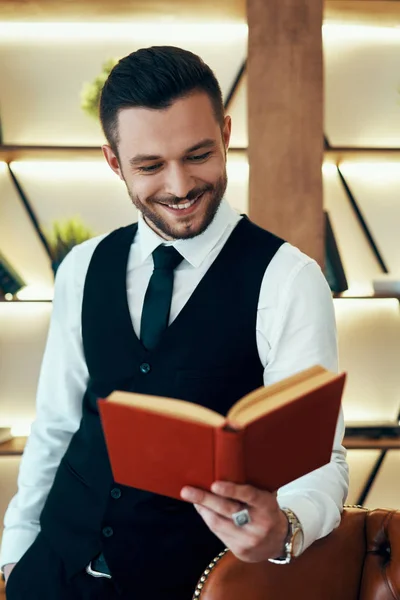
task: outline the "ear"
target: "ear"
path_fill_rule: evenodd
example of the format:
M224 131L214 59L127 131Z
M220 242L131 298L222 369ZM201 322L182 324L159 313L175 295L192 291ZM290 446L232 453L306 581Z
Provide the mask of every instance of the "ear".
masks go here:
M224 123L224 125L222 133L225 149L227 151L229 147L230 140L231 134L231 117L229 116L225 116Z
M106 144L102 146L102 151L105 158L108 164L114 173L122 180L123 180L122 172L119 164L119 160L112 149L109 145Z

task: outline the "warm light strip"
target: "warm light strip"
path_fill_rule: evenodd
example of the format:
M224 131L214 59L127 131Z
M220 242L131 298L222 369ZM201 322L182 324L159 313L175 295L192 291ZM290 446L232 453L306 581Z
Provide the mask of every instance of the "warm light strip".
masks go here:
M67 178L81 179L94 178L106 181L121 182L112 172L104 160L92 161L22 161L12 161L11 166L14 172L19 175L41 180L45 178L47 181L61 180ZM364 179L382 179L388 183L395 181L397 183L400 178L400 162L363 162L346 160L340 163L340 168L345 175L360 177ZM230 157L227 162L227 171L229 179L235 181L244 181L248 179L249 173L249 165L246 158L240 159L236 157ZM323 176L333 176L337 174L337 167L333 162L325 161L322 166ZM5 163L0 163L0 175L5 167Z
M359 161L356 157L353 159L340 161L338 165L343 174L362 178L366 180L369 179L376 181L377 177L389 183L394 181L398 183L400 179L400 159L398 162L392 161ZM337 174L337 164L327 161L323 165L322 170L324 175L333 175Z
M143 42L155 40L177 44L184 42L199 42L217 44L232 40L246 39L248 29L245 23L224 22L192 23L167 20L163 21L146 22L139 19L128 23L112 22L108 23L98 22L58 22L54 23L44 22L0 22L0 42L25 41L75 41L90 42L97 40L104 42L112 40L120 41L125 40Z
M158 20L154 22L143 21L139 19L129 23L125 22L9 22L0 22L0 42L27 41L55 41L78 40L91 42L95 40L108 41L113 39L146 42L155 39L175 43L196 41L217 44L231 40L244 39L248 36L248 24L235 22L181 22L175 19ZM394 27L352 24L348 24L337 22L324 23L322 28L324 40L379 40L385 42L400 42L400 27Z
M249 176L249 165L247 159L240 160L236 159L227 160L227 176L230 181L246 181Z
M327 176L332 175L337 175L338 170L336 165L333 163L328 161L323 163L322 167L322 171L323 175Z
M94 177L106 180L112 180L119 181L117 177L108 166L106 162L101 160L95 161L21 161L13 161L10 166L17 175L27 176L36 179L40 179L53 180L73 177L77 179L82 178ZM236 181L248 178L249 167L246 157L241 160L236 158L228 158L227 165L228 176Z
M399 310L397 298L374 298L373 300L361 298L348 299L342 298L335 298L334 300L335 308L337 312L337 317L344 313L358 315L364 310L370 313L379 313L382 311L389 311L397 315Z
M52 311L52 304L49 302L19 302L0 302L0 319L6 319L8 323L10 319L16 319L15 327L18 327L21 332L28 321L35 325L35 321L30 321L31 317L38 319L45 319L41 322L46 323L45 317Z
M103 179L118 181L118 178L110 169L105 160L89 161L29 161L12 161L11 167L15 174L30 177L34 179L41 179L45 178L47 181L73 177L77 179L82 178L94 177Z
M90 161L65 161L19 160L11 163L11 167L16 174L40 179L54 180L73 177L77 179L91 177L101 178L105 180L112 180L119 181L104 160ZM398 182L400 178L400 162L360 162L355 159L340 162L340 167L343 173L364 178L373 178L375 181L377 177ZM236 181L248 178L249 172L249 166L247 158L232 157L228 158L227 165L228 176ZM325 161L322 166L323 175L327 176L337 174L337 166L333 162ZM5 163L0 163L0 173L7 168Z
M349 24L331 22L323 25L322 32L324 41L345 41L349 42L362 41L378 41L386 43L400 42L400 28L398 27Z
M48 286L33 284L29 284L17 293L16 295L19 300L26 300L24 301L33 300L52 300L54 296L54 288L49 285Z
M32 421L22 420L21 421L15 422L11 426L11 433L13 437L18 437L20 436L25 437L29 436L31 429Z
M374 180L372 181L382 180L388 184L395 182L398 184L400 180L400 162L361 162L354 160L356 161L344 161L340 164L340 168L344 175L353 176L361 178L364 180Z

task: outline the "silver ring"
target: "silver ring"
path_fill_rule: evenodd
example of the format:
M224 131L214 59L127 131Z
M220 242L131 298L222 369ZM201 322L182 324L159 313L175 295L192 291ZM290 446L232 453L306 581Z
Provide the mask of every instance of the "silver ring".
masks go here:
M244 509L232 514L232 518L236 526L241 527L245 526L247 524L251 523L251 518L248 509Z

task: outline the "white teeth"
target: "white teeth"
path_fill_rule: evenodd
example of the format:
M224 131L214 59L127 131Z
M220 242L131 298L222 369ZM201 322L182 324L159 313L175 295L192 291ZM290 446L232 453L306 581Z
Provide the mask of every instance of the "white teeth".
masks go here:
M190 207L196 202L197 198L195 200L189 201L185 203L181 203L181 204L177 205L171 204L173 205L166 205L170 208L181 210L186 209Z

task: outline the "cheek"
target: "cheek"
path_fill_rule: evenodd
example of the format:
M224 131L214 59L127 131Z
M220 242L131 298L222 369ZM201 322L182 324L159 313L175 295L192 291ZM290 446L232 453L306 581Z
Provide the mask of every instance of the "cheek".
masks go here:
M213 183L220 178L224 171L224 163L219 160L211 160L204 164L201 168L193 169L193 176L198 179L202 180L209 183Z
M133 177L129 185L130 189L136 197L137 195L141 201L146 201L147 198L152 196L156 194L160 191L160 182L154 177Z

